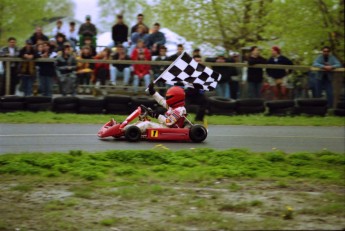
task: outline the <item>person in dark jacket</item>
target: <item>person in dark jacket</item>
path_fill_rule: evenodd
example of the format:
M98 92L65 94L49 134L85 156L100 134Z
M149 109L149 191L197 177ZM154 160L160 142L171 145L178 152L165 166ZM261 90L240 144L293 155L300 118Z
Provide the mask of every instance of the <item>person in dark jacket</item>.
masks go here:
M118 15L117 18L117 22L112 28L112 38L114 43L114 47L115 46L119 44L122 44L127 41L128 33L128 27L123 21L123 17L122 15Z
M23 58L24 59L28 61L20 63L18 75L21 77L23 92L24 92L24 96L31 96L33 91L33 85L36 75L35 63L33 59L37 58L37 54L34 48L31 40L27 40L25 45L20 51L19 57Z
M72 49L70 44L66 42L64 45L64 48L61 55L58 56L56 60L56 70L60 86L60 88L62 96L66 96L68 94L72 94L70 95L75 96L76 92L76 79L77 81L76 74L77 62L75 57L74 57Z
M56 75L54 62L38 62L37 65L39 68L38 75L39 73L39 81L41 93L43 96L47 96L51 97L52 95L52 87L54 82L54 78ZM43 45L43 50L39 54L39 58L54 58L56 57L56 53L50 51L50 47L49 42L45 42L41 45Z
M285 69L266 69L268 76L272 78L273 91L275 96L275 99L285 99L287 94L287 90L286 86L287 82L287 76L289 73L289 71ZM292 61L286 57L282 55L281 54L281 49L277 46L273 46L272 49L272 55L270 59L269 59L267 63L270 64L291 65L293 65Z
M234 67L218 66L214 66L212 69L220 74L221 74L222 77L218 83L216 88L216 92L217 96L223 97L226 98L230 98L230 88L231 76L236 75L237 72L235 68ZM233 60L231 59L226 59L224 53L219 53L221 54L218 54L216 59L215 60L216 63L220 63L233 62Z
M150 29L146 26L148 25L145 25L143 21L144 21L144 15L140 13L140 14L137 15L137 22L131 29L131 34L135 33L135 31L136 33L139 26L140 25L141 25L145 28L144 29L143 33L148 34L149 30Z
M250 50L250 55L248 59L248 64L249 66L247 72L248 92L248 97L251 98L261 98L261 91L263 80L263 69L261 68L257 68L249 67L256 64L266 64L267 60L261 56L260 55L260 51L258 47L257 46L253 46Z
M37 41L40 40L44 41L48 41L49 39L44 33L43 35L42 28L40 27L36 27L35 33L28 39L31 41L33 45L36 45Z
M159 23L155 23L153 27L152 32L148 37L147 44L148 49L150 49L151 53L151 54L155 56L159 54L159 50L160 46L162 46L166 43L166 39L164 34L158 30L160 30L160 25Z

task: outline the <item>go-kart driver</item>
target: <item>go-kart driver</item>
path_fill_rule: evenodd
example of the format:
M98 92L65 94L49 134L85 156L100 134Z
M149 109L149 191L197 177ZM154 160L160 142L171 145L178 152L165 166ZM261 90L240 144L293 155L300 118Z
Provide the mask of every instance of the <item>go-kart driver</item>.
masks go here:
M150 96L151 94L155 100L163 107L167 109L167 112L163 115L155 112L151 110L148 110L148 114L150 117L158 119L159 123L148 121L140 121L133 125L137 126L143 134L148 128L172 128L183 127L184 120L187 113L185 107L184 108L185 102L185 94L184 89L178 86L174 86L168 89L166 93L166 99L159 94L154 88L154 84L152 82L148 87ZM128 124L125 129L130 126L133 126Z

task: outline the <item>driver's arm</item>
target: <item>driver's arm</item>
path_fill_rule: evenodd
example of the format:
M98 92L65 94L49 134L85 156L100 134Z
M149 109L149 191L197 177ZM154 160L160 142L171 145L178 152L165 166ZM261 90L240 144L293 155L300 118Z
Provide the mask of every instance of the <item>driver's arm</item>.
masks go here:
M178 110L173 110L169 116L163 115L159 115L158 117L158 121L163 124L164 124L169 127L175 124L185 113L182 109L182 111Z
M166 102L165 98L161 96L158 92L156 92L152 95L153 97L157 102L159 104L163 107L167 109L169 108L169 107Z

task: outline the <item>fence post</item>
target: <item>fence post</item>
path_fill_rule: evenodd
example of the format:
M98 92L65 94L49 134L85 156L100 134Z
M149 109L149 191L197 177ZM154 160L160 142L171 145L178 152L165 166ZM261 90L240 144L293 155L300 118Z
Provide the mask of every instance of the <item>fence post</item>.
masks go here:
M5 95L9 95L10 93L10 84L11 78L10 80L11 72L11 63L12 62L9 61L5 62L6 66L5 64L6 71L5 69L6 77L5 93Z

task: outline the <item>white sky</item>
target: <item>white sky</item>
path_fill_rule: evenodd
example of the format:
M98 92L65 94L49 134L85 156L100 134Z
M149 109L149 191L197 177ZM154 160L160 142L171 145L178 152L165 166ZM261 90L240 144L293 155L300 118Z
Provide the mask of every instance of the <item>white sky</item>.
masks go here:
M85 21L85 17L86 15L90 15L91 17L91 21L96 24L98 23L99 7L98 9L97 4L98 0L73 0L75 3L75 18L83 22Z

